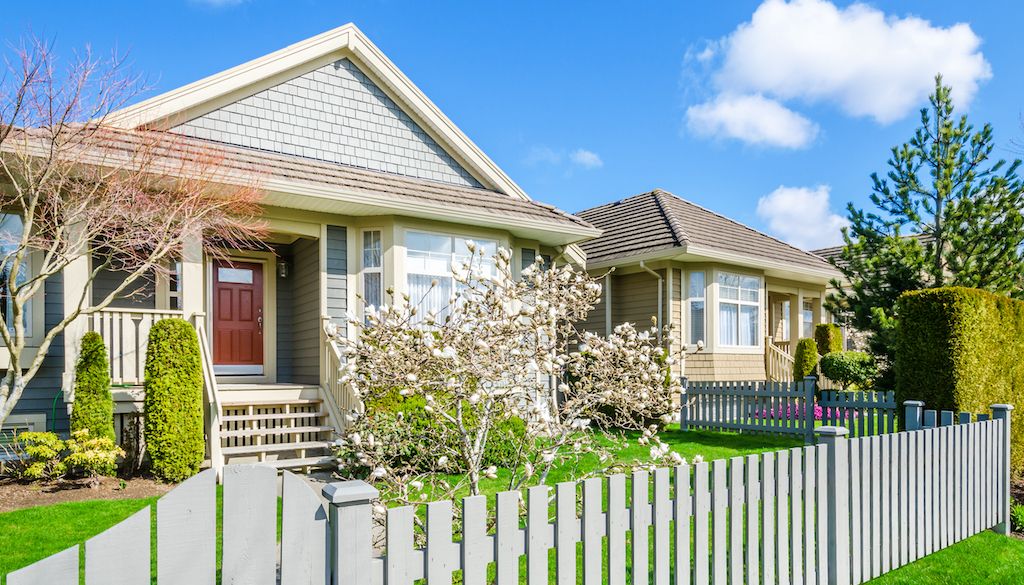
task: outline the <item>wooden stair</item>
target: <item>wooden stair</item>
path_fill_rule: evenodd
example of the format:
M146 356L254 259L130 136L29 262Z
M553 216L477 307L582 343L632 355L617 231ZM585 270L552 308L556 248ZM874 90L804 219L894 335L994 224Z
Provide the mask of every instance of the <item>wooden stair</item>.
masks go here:
M266 463L280 469L291 469L300 468L305 471L315 468L332 466L335 461L332 451L335 429L329 424L327 411L320 399L276 399L226 400L221 403L220 435L222 455L230 462L233 458L236 462L247 460Z

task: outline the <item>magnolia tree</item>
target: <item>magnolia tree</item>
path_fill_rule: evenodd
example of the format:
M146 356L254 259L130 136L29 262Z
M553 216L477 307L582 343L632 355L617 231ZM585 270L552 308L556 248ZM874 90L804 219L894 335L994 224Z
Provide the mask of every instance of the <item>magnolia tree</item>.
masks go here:
M0 385L0 424L8 416L41 366L54 340L76 319L102 310L117 299L134 294L179 257L185 244L206 244L209 251L245 245L260 236L257 175L229 171L219 151L165 132L115 128L108 122L111 114L137 96L142 87L117 59L98 60L85 53L60 68L48 45L36 42L18 51L0 85L0 336L10 357ZM82 260L90 263L79 293L64 299L65 310L60 321L29 335L31 302L41 302L45 284ZM105 270L123 274L121 284L93 299L89 283Z
M669 373L674 358L657 340L657 330L638 331L629 325L620 326L607 338L581 332L578 326L599 300L601 289L597 280L568 266L544 268L540 263L524 270L520 278L513 277L509 251L501 249L492 260L471 243L467 260L452 265L453 295L442 311L421 312L421 300L387 291L392 302L380 308L368 307L364 319L350 319L360 333L353 339L335 336L347 359L342 382L349 383L364 405L363 412L354 412L337 451L343 474L384 483L384 492L391 501L417 502L428 497L450 497L463 490L479 495L482 479L501 477L512 490L529 481L542 482L555 467L597 460L601 469L620 464L612 455L626 435L595 434L596 429L639 431L639 442L650 445L651 464L675 456L658 438L657 430L671 416L681 387Z

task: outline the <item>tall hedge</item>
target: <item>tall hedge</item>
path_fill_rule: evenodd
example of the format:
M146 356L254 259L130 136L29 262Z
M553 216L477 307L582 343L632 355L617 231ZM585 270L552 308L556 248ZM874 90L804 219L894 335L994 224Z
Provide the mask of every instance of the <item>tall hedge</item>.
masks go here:
M801 380L807 376L814 375L818 361L818 351L816 341L812 338L802 338L797 343L794 355L794 370L793 375L795 380Z
M831 323L822 323L815 326L814 335L818 350L821 355L825 355L843 350L842 335L841 329L837 324Z
M110 389L109 363L103 338L96 332L88 332L82 337L80 351L75 368L74 397L70 421L72 431L88 430L91 437L115 440L113 420L113 402Z
M1024 470L1024 379L1024 302L977 289L950 287L909 292L902 295L897 304L898 325L896 332L895 370L897 399L901 403L906 400L923 400L927 408L986 414L993 403L1007 403L1014 405L1011 427L1013 447L1011 464L1017 472Z
M204 458L205 451L203 417L203 388L202 367L197 336L192 326L182 319L164 319L153 325L149 336L145 372L145 441L154 474L167 481L180 482L197 473Z

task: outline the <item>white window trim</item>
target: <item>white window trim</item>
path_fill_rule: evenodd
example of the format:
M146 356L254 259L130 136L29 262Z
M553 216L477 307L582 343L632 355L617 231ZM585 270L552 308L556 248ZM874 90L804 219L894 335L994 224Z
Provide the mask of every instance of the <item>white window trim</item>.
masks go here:
M363 298L363 302L359 304L360 310L365 308L366 296L365 275L375 273L380 275L380 294L381 304L385 303L385 298L384 267L385 263L384 234L385 232L383 227L367 227L360 230L358 243L359 249L359 262L360 268L358 285L360 294ZM376 232L379 234L381 246L381 255L380 266L376 267L369 267L365 266L365 233Z
M732 350L739 349L746 350L762 348L763 340L763 325L762 321L764 310L763 303L765 296L764 278L759 275L723 270L717 270L714 274L714 285L717 289L715 312L715 323L717 347ZM723 342L721 308L722 304L730 304L737 305L737 312L740 306L752 306L758 309L757 322L757 330L755 334L755 343L751 345L727 344ZM756 278L758 282L758 301L750 301L739 299L723 299L721 292L721 286L720 279L723 275Z
M492 236L479 236L471 235L461 232L449 232L426 229L422 229L414 227L409 227L404 229L403 238L403 247L405 251L404 274L399 275L403 285L407 287L408 279L408 274L420 274L444 277L451 277L450 265L457 254L453 244L453 250L448 261L446 270L441 274L435 274L415 272L410 271L408 267L408 258L411 249L408 244L408 234L415 233L445 237L452 239L459 238L472 241L477 244L482 243L494 243L497 250L504 246L502 239ZM469 252L467 248L465 251L459 250L460 255L468 256ZM538 256L540 256L539 249Z
M703 269L698 270L691 270L685 271L683 281L681 284L685 293L686 303L685 326L685 345L695 344L699 341L703 342L705 349L708 345L707 333L708 319L708 271ZM692 302L699 301L704 302L704 318L703 329L700 340L691 340L690 336L692 332ZM690 296L690 277L696 273L702 273L704 276L704 281L703 294L699 297Z

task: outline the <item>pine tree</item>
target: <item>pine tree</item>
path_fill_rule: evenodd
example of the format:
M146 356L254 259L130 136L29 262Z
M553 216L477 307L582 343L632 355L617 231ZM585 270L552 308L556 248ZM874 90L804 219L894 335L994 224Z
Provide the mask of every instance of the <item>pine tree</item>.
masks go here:
M827 307L855 327L868 332L871 348L885 369L891 367L896 300L904 291L945 286L968 286L1019 297L1024 295L1024 215L1024 186L1017 174L1021 161L992 160L994 145L991 125L986 124L977 132L964 114L956 118L950 89L939 75L928 107L921 110L921 124L910 141L892 149L885 178L872 174L871 210L867 211L848 204L849 227L843 231L845 246L836 263L846 282L832 281L838 291L828 296Z

